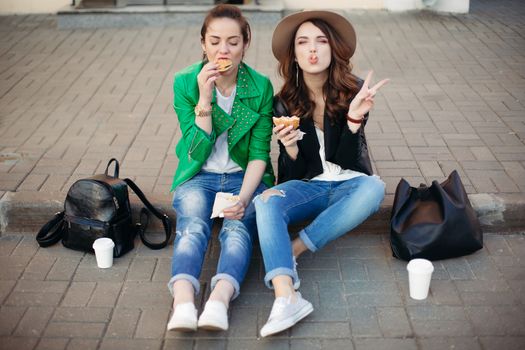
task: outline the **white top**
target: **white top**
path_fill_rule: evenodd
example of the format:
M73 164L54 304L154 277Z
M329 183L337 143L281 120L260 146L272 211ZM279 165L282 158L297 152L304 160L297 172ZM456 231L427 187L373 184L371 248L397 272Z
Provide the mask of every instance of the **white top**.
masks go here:
M209 172L218 173L230 173L242 171L242 168L232 160L229 154L227 138L228 138L228 133L227 130L218 135L211 153L207 160L203 165L202 169ZM231 114L232 108L236 93L236 85L229 97L222 96L218 89L215 87L216 95L216 99L218 106L222 108L227 114Z
M323 173L311 179L311 180L330 181L343 181L348 180L355 177L362 176L366 176L366 174L352 170L348 169L343 169L337 164L326 161L325 155L324 136L324 132L315 126L315 129L318 140L320 146L319 153L323 168Z

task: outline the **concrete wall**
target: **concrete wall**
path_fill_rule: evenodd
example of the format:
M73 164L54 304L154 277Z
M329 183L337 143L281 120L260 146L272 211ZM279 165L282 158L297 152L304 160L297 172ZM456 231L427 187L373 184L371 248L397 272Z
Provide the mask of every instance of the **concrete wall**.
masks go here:
M61 7L72 4L71 0L0 0L0 14L44 13L56 13Z
M469 9L469 0L439 0L441 1L436 1L435 4L430 7L430 9L437 11L445 12L468 13Z
M283 0L284 7L288 9L346 9L350 8L373 9L382 9L384 5L384 0ZM264 3L264 0L260 1Z
M468 13L469 9L469 0L384 0L384 8L390 11L402 11L418 9L426 9L441 12Z
M421 9L426 9L444 12L450 12L467 13L469 9L469 0L283 0L284 7L288 9L350 9L354 8L367 9L385 9L391 11L403 11Z
M464 13L468 12L469 6L469 0L281 0L285 9L353 9L357 8L366 9L384 9L392 11L402 11L426 8L425 4L434 4L427 9L439 11ZM71 4L71 0L0 0L0 14L25 13L55 13L64 6ZM260 0L262 4L276 1Z

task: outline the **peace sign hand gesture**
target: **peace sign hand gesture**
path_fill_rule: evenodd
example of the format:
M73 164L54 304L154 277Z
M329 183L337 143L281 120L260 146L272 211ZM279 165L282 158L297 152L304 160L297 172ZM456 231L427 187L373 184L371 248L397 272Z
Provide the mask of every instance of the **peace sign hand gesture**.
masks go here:
M360 90L356 95L350 104L348 112L348 115L353 119L359 120L363 118L365 114L370 111L374 104L374 97L378 90L390 80L388 79L384 79L379 82L369 89L369 85L374 71L370 71L367 76Z

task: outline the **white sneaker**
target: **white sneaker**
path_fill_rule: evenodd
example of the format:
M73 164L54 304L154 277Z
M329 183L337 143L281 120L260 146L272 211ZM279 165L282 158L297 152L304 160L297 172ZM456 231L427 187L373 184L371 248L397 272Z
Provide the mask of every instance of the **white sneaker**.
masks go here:
M300 287L301 282L298 276L297 271L297 266L298 264L295 256L293 256L293 270L297 278L294 283L293 288L296 290L298 290Z
M313 310L312 304L306 300L302 298L301 294L298 291L295 296L295 301L292 301L292 295L287 298L283 297L279 297L275 299L270 315L266 324L261 329L260 333L262 337L278 333L291 327L311 313Z
M172 330L184 332L195 331L197 328L197 310L192 302L178 304L175 309L167 325L167 330L170 331Z
M228 319L227 308L223 302L211 300L206 303L204 309L198 321L198 327L208 330L219 331L224 331L228 329Z

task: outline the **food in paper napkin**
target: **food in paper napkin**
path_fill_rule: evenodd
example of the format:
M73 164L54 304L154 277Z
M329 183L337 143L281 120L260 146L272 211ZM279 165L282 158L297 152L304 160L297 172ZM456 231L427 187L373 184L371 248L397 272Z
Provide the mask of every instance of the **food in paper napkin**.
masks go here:
M280 125L284 125L284 129L285 128L289 126L293 126L293 129L297 129L299 126L300 120L301 119L296 116L289 117L285 116L280 116L282 117L273 117L273 122L276 126ZM299 134L297 140L302 140L305 133L299 130L298 133Z
M220 73L224 72L228 70L233 66L233 62L229 59L223 58L219 59L217 59L215 63L218 65L218 70Z
M273 117L273 122L276 126L280 125L284 125L285 128L289 126L293 126L293 129L297 129L299 126L300 120L301 119L296 116L289 117L285 116L280 116L282 117Z
M223 210L227 208L231 207L238 203L240 199L238 195L234 195L231 193L222 192L218 192L216 195L212 211L212 214L210 218L220 217L224 217Z

